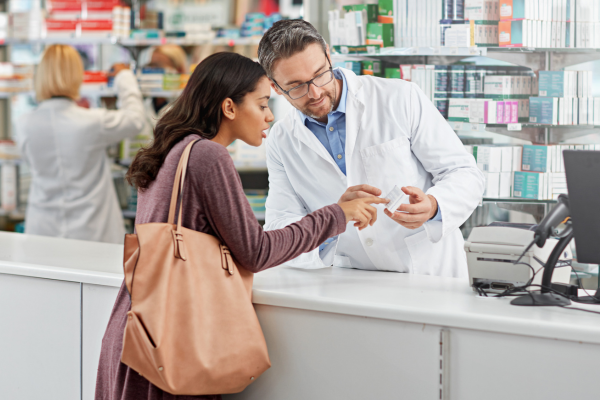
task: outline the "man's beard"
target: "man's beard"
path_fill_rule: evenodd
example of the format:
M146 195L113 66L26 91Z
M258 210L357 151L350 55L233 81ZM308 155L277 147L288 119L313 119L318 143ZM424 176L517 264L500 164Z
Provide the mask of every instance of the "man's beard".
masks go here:
M325 97L329 98L330 102L330 107L328 111L321 115L317 115L311 112L308 107L300 110L304 115L306 115L311 118L316 120L324 117L333 111L334 107L334 97L330 94L332 93L326 92Z

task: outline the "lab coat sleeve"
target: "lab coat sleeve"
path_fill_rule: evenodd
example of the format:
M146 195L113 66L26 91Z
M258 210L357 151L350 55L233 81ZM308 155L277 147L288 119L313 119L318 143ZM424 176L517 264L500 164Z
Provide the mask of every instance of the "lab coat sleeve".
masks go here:
M105 146L117 143L128 137L134 137L144 128L145 120L145 116L142 95L135 77L132 71L128 70L122 70L117 75L114 82L118 96L118 110L104 110L102 118L102 134Z
M426 192L436 198L440 210L443 217L441 221L431 220L424 225L430 242L436 243L449 233L460 227L472 213L482 199L485 179L482 173L477 167L474 157L467 152L456 134L438 111L417 85L411 83L411 99L410 103L411 127L411 150L419 160L427 172L433 176L433 186Z
M265 230L271 230L280 229L298 221L309 213L303 202L296 193L290 182L279 154L275 138L269 137L266 142L266 153L269 182L269 191L266 203ZM333 257L328 257L327 263L324 263L319 254L319 249L317 248L283 264L292 267L308 269L315 269L328 267L332 265ZM335 252L325 252L329 255Z

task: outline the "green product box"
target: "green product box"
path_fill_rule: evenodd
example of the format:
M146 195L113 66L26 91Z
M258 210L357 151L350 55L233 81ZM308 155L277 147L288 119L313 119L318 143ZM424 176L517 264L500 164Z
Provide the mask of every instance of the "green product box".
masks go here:
M375 60L370 60L368 61L361 61L362 67L362 74L365 75L370 75L378 77L382 77L383 75L383 71L381 65L381 61Z
M398 68L385 68L385 78L390 78L401 79L400 69Z
M348 46L344 45L336 45L332 47L332 54L344 54L342 55L350 54L367 54L371 55L378 54L381 46L377 45Z
M393 24L387 23L368 23L367 26L367 45L380 45L380 47L394 47L394 33Z
M347 5L342 7L345 12L350 12L355 11L353 12L361 11L365 10L367 17L367 23L378 22L379 8L378 4L358 4L354 5Z
M393 23L393 6L394 0L378 0L378 16L379 14L378 22L383 23Z

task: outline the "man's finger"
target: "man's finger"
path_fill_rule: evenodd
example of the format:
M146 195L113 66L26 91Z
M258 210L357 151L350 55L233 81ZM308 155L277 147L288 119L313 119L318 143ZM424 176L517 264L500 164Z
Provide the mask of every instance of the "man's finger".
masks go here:
M393 219L399 222L405 222L410 223L419 222L423 222L427 220L427 216L423 213L419 214L415 214L401 213L397 212L393 214L392 219Z
M359 185L353 186L347 189L347 192L357 192L359 191L366 192L372 195L376 196L380 196L383 192L381 190L375 187L366 184L363 184Z
M427 204L423 202L418 202L420 203L410 204L401 204L397 211L401 211L406 212L413 214L427 213L431 207L427 205Z
M424 196L425 195L423 191L418 188L410 186L406 186L408 187L402 187L401 190L406 194L410 196L412 196L419 200L422 200Z
M374 196L371 196L367 197L360 199L367 204L385 204L389 203L390 200L385 198L382 198Z

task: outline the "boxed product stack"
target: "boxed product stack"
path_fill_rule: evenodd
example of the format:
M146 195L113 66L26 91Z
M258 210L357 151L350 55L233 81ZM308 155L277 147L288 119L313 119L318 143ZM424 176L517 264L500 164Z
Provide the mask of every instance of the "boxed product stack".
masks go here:
M347 5L343 7L342 11L337 10L329 11L328 18L329 18L328 25L330 36L330 41L333 46L343 45L352 46L375 45L380 47L394 47L395 43L395 34L393 20L393 2L390 0L380 0L378 4L365 4Z
M266 213L266 206L267 190L250 190L246 189L244 192L249 203L254 213Z
M486 183L484 194L483 196L489 198L508 198L512 196L513 175L516 171L520 171L521 165L522 146L516 146L472 145L474 146L464 146L475 157L477 165L484 175Z
M199 42L207 42L212 41L215 37L215 31L213 31L211 25L207 23L184 23L185 39L190 41ZM169 32L167 32L167 36L169 36Z
M265 14L261 13L249 13L245 15L245 20L242 24L240 30L240 37L249 37L262 36L264 32L265 28Z
M513 196L519 198L524 198L541 200L556 199L561 194L567 194L567 189L562 150L600 150L600 145L524 145L523 150L522 168L521 171L515 172Z
M137 78L140 86L140 90L144 93L148 93L155 92L163 90L163 85L165 73L164 68L146 67L137 70Z
M9 23L8 14L4 12L0 12L0 43L1 43L7 39L9 34Z
M266 167L266 148L264 143L258 147L251 146L239 140L235 140L228 148L230 154L236 167L242 167L259 168Z
M83 81L81 88L82 91L89 90L89 91L94 90L102 90L106 88L108 84L108 77L106 72L100 71L84 71Z
M112 35L119 38L125 38L129 37L130 33L131 19L131 10L129 7L115 6L112 11Z
M4 62L0 62L0 92L11 92L9 93L29 91L33 90L33 83L34 65L20 65Z
M350 61L339 61L334 63L333 67L336 68L340 67L343 68L350 70L356 74L357 75L361 75L362 73L362 63L359 61L354 61L348 60Z
M45 29L44 36L50 38L70 38L79 36L80 30L79 22L82 16L82 12L83 4L81 0L48 0L46 3L48 15L45 21Z
M31 40L40 39L43 33L44 19L44 12L40 9L33 9L28 12L15 12L10 15L10 29L12 38L24 40Z
M84 37L106 37L110 36L113 30L113 9L120 4L120 0L86 0L83 7L82 18L80 22L80 35Z
M592 86L593 78L592 71L540 71L539 88L539 97L530 98L531 105L529 119L531 123L562 125L595 125L600 123L600 98L592 98Z
M393 15L395 19L395 35L398 40L397 47L430 47L439 46L440 42L440 26L439 22L443 17L439 10L444 10L444 16L449 10L452 19L459 20L464 20L464 0L445 1L441 0L393 0Z
M419 86L424 93L430 100L434 101L435 83L435 76L436 66L434 65L414 64L401 64L399 68L385 68L385 78L395 78L410 81Z
M500 46L507 47L534 47L549 48L582 47L594 48L600 46L600 3L596 0L554 0L550 1L530 0L500 0L500 11L501 15L500 30Z
M381 61L377 60L368 60L364 61L361 61L361 75L369 75L379 77L383 77L384 75Z

